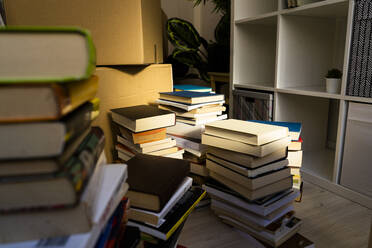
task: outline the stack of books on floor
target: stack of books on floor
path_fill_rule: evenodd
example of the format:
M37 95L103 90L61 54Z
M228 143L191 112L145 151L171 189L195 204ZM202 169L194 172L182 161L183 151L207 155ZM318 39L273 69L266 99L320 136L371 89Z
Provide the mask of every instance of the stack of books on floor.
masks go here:
M135 106L115 109L111 109L111 116L113 121L114 133L117 133L115 148L119 159L126 162L137 154L145 154L182 159L183 157L184 150L176 146L176 140L166 135L167 127L175 125L175 114L170 111L159 109L155 106L145 105L139 105Z
M169 247L163 245L166 243L176 243L185 221L187 217L204 196L206 192L200 188L192 187L192 179L187 176L189 172L189 163L185 160L141 154L138 154L127 162L129 177L128 182L130 186L127 196L131 203L128 225L139 228L141 232L141 238L145 243L151 247Z
M114 172L113 178L105 179L105 170L100 167L107 162L103 153L104 145L104 134L100 128L91 126L91 121L97 115L99 100L94 98L98 83L97 77L92 76L95 66L94 47L88 34L85 30L66 28L57 29L47 28L18 28L0 28L0 65L0 105L5 107L0 110L0 221L0 242L6 247L28 247L49 238L64 237L64 241L79 239L80 244L84 232L84 242L93 242L97 238L103 222L103 213L115 208L113 198L121 200L125 193L124 184L127 166L121 165L120 172ZM121 194L116 190L115 181L120 182ZM100 192L104 189L113 189L110 191Z
M230 119L207 124L202 135L202 143L209 146L207 154L207 167L210 171L210 177L215 180L203 185L212 199L211 209L220 217L222 221L247 233L275 248L297 233L302 221L294 216L294 208L292 204L295 198L299 196L299 191L292 189L292 178L287 158L287 148L291 141L288 128L272 125Z
M204 129L204 125L214 121L226 119L227 115L223 112L227 109L223 106L224 100L224 95L215 94L210 92L212 88L199 87L188 85L175 86L175 92L166 92L160 93L160 97L157 101L160 109L168 110L174 112L176 115L176 125L167 130L168 136L176 140L177 146L181 147L186 151L183 158L190 162L190 169L195 182L201 185L209 174L205 164L206 152L206 146L201 144L201 134Z
M302 124L297 122L283 122L257 121L253 121L254 122L286 127L289 129L289 134L291 138L291 142L288 147L288 157L289 165L288 165L291 169L291 173L293 176L293 187L302 191L302 184L303 186L302 179L300 169L302 166L303 151L302 148L303 141L301 137Z

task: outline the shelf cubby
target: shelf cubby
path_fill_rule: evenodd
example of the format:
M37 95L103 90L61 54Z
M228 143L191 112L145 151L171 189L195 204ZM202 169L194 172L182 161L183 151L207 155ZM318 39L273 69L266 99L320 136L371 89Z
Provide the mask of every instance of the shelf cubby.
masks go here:
M327 180L332 181L334 172L335 156L336 143L338 126L339 106L339 100L308 96L297 95L282 93L276 93L276 104L274 117L276 121L289 121L302 123L302 129L301 136L303 139L303 162L301 170L305 172Z
M308 15L280 15L279 22L279 35L277 88L285 90L290 94L292 90L296 94L314 95L315 96L340 99L342 94L330 94L326 92L325 81L325 76L328 70L332 68L337 68L343 70L346 36L348 8L345 8L339 17L330 17L326 18L317 16L311 16L309 11ZM328 9L328 4L322 7ZM291 13L302 13L299 11Z
M234 84L243 84L260 87L265 90L269 90L274 88L275 76L276 47L277 25L277 16L271 16L263 19L257 19L251 22L242 23L234 25L234 47L239 48L240 49L234 49L233 54L234 58L233 63L233 80Z
M262 15L269 13L278 11L278 0L235 0L234 17L234 21L238 20L257 16Z
M348 10L348 6L349 4L348 0L324 0L311 3L307 4L294 8L284 9L279 13L283 14L288 15L307 16L333 18L345 17Z

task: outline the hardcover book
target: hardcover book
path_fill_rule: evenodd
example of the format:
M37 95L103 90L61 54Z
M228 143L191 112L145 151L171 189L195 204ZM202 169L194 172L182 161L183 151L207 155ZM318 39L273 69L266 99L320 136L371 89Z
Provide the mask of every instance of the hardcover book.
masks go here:
M50 208L66 206L72 206L78 204L81 195L90 179L100 155L104 147L104 136L102 130L94 126L89 134L80 145L74 154L57 172L49 174L34 175L17 177L0 177L0 193L2 197L0 199L0 211L15 211L23 209Z
M193 85L186 84L182 85L173 85L174 91L187 91L204 92L211 92L213 88L196 85Z
M211 102L220 101L224 100L224 95L222 94L216 94L208 92L204 92L182 91L175 91L173 92L163 92L159 93L160 95L160 99L164 100L173 101L181 103L194 104L206 103Z
M113 121L136 133L155 129L162 128L175 125L175 114L169 111L160 109L156 107L147 105L136 105L138 106L127 107L125 108L111 109L111 112Z
M302 124L298 122L284 122L268 121L250 120L249 122L261 123L264 124L273 125L277 126L286 127L289 129L289 133L293 142L299 140L301 131L302 129Z
M8 106L5 108L0 108L0 123L35 121L57 120L71 112L89 100L94 98L98 88L98 77L92 76L91 78L86 80L61 84L51 83L53 84L11 84L1 86L0 97L0 106Z
M91 76L95 69L95 49L89 33L85 30L76 28L60 27L21 27L10 26L6 27L0 27L0 52L2 55L0 58L0 83L61 83L87 79Z
M223 100L216 101L203 103L195 104L180 103L180 102L173 101L161 99L157 99L156 101L158 104L175 107L182 109L186 111L191 111L206 106L210 106L221 105L225 103L225 101Z
M93 103L88 102L58 121L46 122L15 123L9 124L0 124L0 160L11 159L20 159L44 157L52 157L61 155L66 144L67 144L84 132L90 125L92 117Z
M237 141L248 144L257 146L265 144L284 138L288 136L288 128L284 127L277 126L258 123L239 120L231 119L210 123L205 126L205 134L212 135L218 137L232 140Z
M160 212L172 196L184 179L188 174L190 170L189 164L187 161L171 158L147 155L142 154L138 154L128 161L128 172L130 176L127 183L130 185L130 189L128 193L128 197L131 201L131 206L156 212Z

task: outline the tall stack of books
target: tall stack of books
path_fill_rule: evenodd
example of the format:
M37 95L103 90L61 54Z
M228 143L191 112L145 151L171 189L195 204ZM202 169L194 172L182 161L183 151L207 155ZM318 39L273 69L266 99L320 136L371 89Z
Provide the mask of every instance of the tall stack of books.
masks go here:
M137 154L145 154L183 159L184 150L176 146L176 140L166 136L166 128L175 125L175 114L170 111L159 109L157 107L148 105L139 105L130 107L114 109L111 110L111 114L114 126L117 134L115 147L119 159L126 162Z
M301 226L301 220L295 217L292 203L299 194L297 190L292 189L292 178L287 158L287 148L291 141L288 128L272 125L230 119L207 124L202 135L202 143L209 146L207 154L207 167L210 171L210 177L214 180L203 185L212 199L211 209L220 217L222 221L237 228L274 247L278 246L295 234Z
M190 213L205 195L207 193L200 188L192 188L192 179L187 176L189 172L189 163L183 160L142 154L138 154L128 161L128 172L130 176L128 180L130 187L127 196L131 202L128 225L140 228L142 238L148 243L162 247L169 247L160 245L178 239L178 236L186 219Z
M302 179L300 169L302 166L302 162L303 154L302 145L303 141L301 137L302 124L297 122L282 122L258 121L254 120L253 122L261 123L279 126L286 127L289 129L289 134L291 138L291 142L288 147L288 156L287 158L289 162L288 166L291 168L291 173L293 176L293 187L300 190L302 189Z
M224 95L220 95L211 93L210 88L198 87L187 85L183 85L179 86L175 86L175 92L166 92L160 93L160 99L158 99L159 108L171 111L176 114L176 125L167 130L168 136L176 140L178 146L183 148L186 151L183 158L190 162L190 169L195 182L202 184L209 173L205 163L206 153L206 146L201 144L201 133L203 132L205 124L218 120L226 119L227 115L222 113L227 109L223 106L224 100Z
M101 179L101 165L105 164L104 147L104 134L100 128L91 127L91 121L97 115L99 100L94 98L99 80L94 76L95 60L94 46L88 33L84 30L71 28L33 28L0 28L0 105L5 107L0 109L0 214L0 243L12 243L89 232L99 222L95 217L99 207L107 208L109 201L105 201L105 207L95 192L100 191Z

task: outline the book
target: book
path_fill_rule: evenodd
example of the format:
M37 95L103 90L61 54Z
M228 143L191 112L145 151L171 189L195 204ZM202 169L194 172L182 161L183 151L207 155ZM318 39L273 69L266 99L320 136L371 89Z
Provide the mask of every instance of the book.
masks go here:
M161 128L148 131L141 132L135 133L121 126L119 126L120 134L126 139L135 144L141 144L155 141L165 139L166 137L166 133L167 129L165 128Z
M224 201L228 202L233 205L238 206L242 209L253 212L261 216L267 216L273 212L277 209L294 201L295 198L299 196L300 192L297 190L292 190L292 189L281 192L272 196L271 199L262 204L258 204L253 202L250 202L239 196L231 194L227 191L225 191L220 188L213 185L208 184L204 184L203 187L212 198L215 197L219 199L223 199Z
M278 150L284 149L289 145L290 141L290 137L288 136L283 138L264 145L258 146L248 144L237 141L227 139L210 135L204 133L202 136L202 144L216 147L224 149L242 153L259 157L263 157L268 155Z
M302 224L302 220L297 218L293 218L284 225L283 226L278 235L273 235L264 231L259 232L235 219L222 215L218 217L220 217L224 223L225 223L251 235L257 239L264 242L273 247L277 247L284 243L287 240L297 233Z
M301 175L300 172L300 168L294 167L289 167L290 169L291 175L295 175L300 176Z
M0 211L15 211L23 209L29 210L32 209L49 208L73 206L79 203L81 195L89 181L92 175L99 157L104 148L104 136L102 130L97 127L93 127L91 132L84 140L72 157L70 157L60 170L54 173L16 177L4 177L0 178L0 192L2 197L0 199Z
M218 115L222 114L222 112L226 110L226 107L219 105L209 105L195 109L190 111L186 111L182 109L176 107L161 105L160 104L158 108L168 110L173 112L177 115L175 116L194 118L202 116L213 115L211 114Z
M63 166L74 153L86 137L87 137L91 130L91 128L87 128L87 129L65 147L62 154L59 156L48 158L23 159L21 160L0 160L0 178L13 177L17 176L18 177L24 176L46 174L51 173L55 173L63 168Z
M167 203L159 213L151 212L153 211L144 210L133 207L132 206L128 216L130 218L129 219L150 224L157 226L158 226L163 223L162 221L167 214L182 197L185 193L187 191L191 188L193 180L189 177L186 177Z
M250 178L242 175L234 171L224 167L221 165L210 160L208 160L206 165L207 169L225 177L239 185L249 190L253 191L257 189L273 183L291 176L290 172L290 168L286 167L274 171L270 171L261 175L254 177Z
M168 240L177 229L186 219L195 207L206 194L206 192L199 188L190 188L171 210L165 217L165 221L159 228L140 222L132 221L128 221L128 226L134 226L138 227L143 232L162 240Z
M63 117L94 97L98 88L98 77L92 76L90 79L62 84L58 84L54 83L50 84L16 84L2 85L0 93L0 105L8 107L0 109L0 123L35 121L57 120Z
M288 150L293 151L297 151L302 150L302 145L303 141L301 137L300 136L299 140L292 140L289 146L288 145Z
M176 140L177 146L187 149L189 148L196 151L203 153L205 153L208 147L202 144L201 145L201 140L193 138L185 137L177 135L172 134L168 134L168 136L174 138L172 139Z
M161 140L151 142L140 144L134 144L118 135L117 138L117 142L127 147L132 151L134 151L138 153L150 153L164 149L169 148L176 146L176 140L171 139L173 138L168 138Z
M196 85L191 85L186 84L182 85L173 85L174 91L187 91L204 92L211 92L212 90L212 88L211 87L207 87Z
M173 158L178 159L183 159L183 157L185 150L179 147L177 147L178 149L178 151L170 154L162 155L165 157Z
M303 151L288 151L288 156L289 166L294 167L301 167L302 165Z
M190 162L190 172L197 175L205 177L208 177L209 175L209 170L206 166L205 164L202 164Z
M302 128L302 124L298 122L285 122L269 121L265 121L251 120L247 122L261 123L264 124L279 126L282 127L287 127L289 130L289 134L291 137L292 141L296 141L299 140Z
M89 231L75 234L69 232L68 229L70 225L75 225L74 219L66 223L65 223L67 219L71 218L69 214L60 214L56 216L47 217L52 221L48 225L35 223L35 228L42 228L43 238L40 238L39 231L35 231L36 233L29 241L0 244L0 248L31 248L38 247L49 248L56 247L67 248L71 247L78 248L89 248L94 246L102 230L106 224L127 191L129 186L125 182L127 177L126 166L122 164L117 164L113 165L103 165L100 173L102 178L98 189L95 193L96 197L92 210L91 217L89 217L89 221L93 227ZM91 215L85 215L83 214L78 216L77 221L81 218L86 218ZM31 223L23 222L26 226L25 228L31 228ZM18 235L18 231L14 231L14 235ZM54 214L49 211L44 214ZM66 230L62 230L61 226L63 226ZM57 213L61 213L60 209ZM13 229L17 229L16 225Z
M130 175L128 182L131 188L128 192L128 197L131 201L131 206L156 212L160 212L172 196L189 172L189 164L187 161L171 158L147 155L142 154L138 154L128 161L128 172Z
M208 92L203 92L183 91L176 91L172 92L161 92L159 93L160 97L161 100L165 100L189 104L195 104L206 103L225 100L224 99L224 95L222 94L216 94Z
M208 118L198 118L194 119L182 118L177 118L177 121L180 122L193 125L204 125L210 123L212 123L218 121L227 119L227 114L223 114L225 115L213 116L208 116Z
M7 124L0 124L0 159L20 159L44 157L53 157L61 155L66 144L67 144L77 137L89 127L92 118L91 114L93 107L92 103L88 102L58 121L44 122L17 123Z
M163 110L153 106L145 105L138 105L130 107L123 108L111 109L112 120L115 122L136 133L175 125L175 114L169 111Z
M259 188L255 190L250 190L228 178L213 171L209 171L209 173L210 177L218 181L223 184L227 187L235 191L249 200L255 200L287 189L292 188L292 178L291 176L280 180L265 186Z
M167 128L167 134L180 137L189 138L197 140L201 140L201 135L204 131L205 126L203 125L192 125L180 122L176 122L176 125Z
M156 102L157 103L163 105L176 107L184 110L189 111L200 108L204 106L210 106L221 105L225 103L225 101L223 100L197 104L189 104L172 101L165 100L161 99L157 99Z
M290 238L279 246L278 248L315 248L315 244L313 242L302 235L298 233L296 233Z
M0 83L62 83L87 79L91 76L95 69L95 49L91 37L87 31L79 28L59 27L8 27L0 27L0 46L2 55L0 59Z
M237 164L244 167L253 169L259 167L272 163L276 161L285 159L287 156L287 149L285 148L280 149L263 157L257 157L237 152L210 146L207 151L207 153L215 157Z
M209 153L207 153L207 163L214 162L212 163L218 164L240 174L241 175L251 178L256 177L265 173L272 171L278 170L288 166L288 160L286 159L279 160L269 164L254 168L255 169L247 168L245 167L235 163L231 162L228 161L215 156Z
M288 136L288 128L272 125L270 125L246 121L231 119L220 121L206 124L204 134L206 134L222 138L233 140L252 145L260 146L286 137Z
M222 211L227 213L231 216L235 217L245 224L250 225L255 229L256 228L252 226L257 226L258 231L260 228L261 230L290 212L294 209L293 205L290 203L281 207L274 212L270 215L265 217L259 216L251 212L240 209L239 206L234 206L222 201L212 198L211 206L213 210Z

